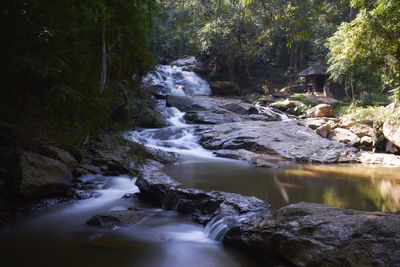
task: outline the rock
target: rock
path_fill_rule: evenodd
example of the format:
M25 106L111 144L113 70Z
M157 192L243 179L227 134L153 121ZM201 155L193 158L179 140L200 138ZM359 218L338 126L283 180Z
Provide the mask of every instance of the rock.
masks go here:
M153 159L164 164L173 163L178 161L180 157L180 156L178 153L166 151L164 150L153 148L148 147L146 149Z
M293 120L285 120L287 121L270 122L248 121L199 127L196 132L200 137L200 143L206 148L212 150L218 150L222 149L231 150L243 149L265 155L276 156L286 160L290 160L300 162L310 162L329 163L355 160L355 149L344 144L326 139L321 137L301 122Z
M359 144L360 140L360 138L356 135L350 131L346 129L342 128L336 128L329 134L328 139L340 142L347 144L351 146L355 146Z
M372 147L374 139L370 136L363 136L360 140L360 145L365 146Z
M70 169L62 162L37 154L25 151L20 153L20 161L19 165L20 175L20 181L17 187L18 193L25 197L33 198L54 195L62 194L66 193L73 179Z
M256 214L240 221L230 228L224 238L224 242L238 246L282 256L297 266L396 266L400 261L400 252L398 248L400 244L400 216L395 214L376 212L366 212L340 209L321 204L303 203L296 203L282 208L270 214Z
M248 160L254 157L255 154L252 152L242 149L232 150L228 150L223 149L212 152L218 157L228 158L240 160Z
M400 119L395 120L393 119L391 120L385 121L385 123L383 125L383 133L385 138L399 148L400 148Z
M180 110L181 111L186 112L192 109L193 102L190 97L184 96L169 95L167 98L166 105L168 107L174 107Z
M212 92L212 95L224 96L235 95L240 95L241 93L239 88L234 84L230 82L226 81L216 81L210 83L210 87Z
M223 150L218 150L213 153L218 157L221 157L234 159L248 161L248 162L251 166L265 168L275 168L279 167L279 164L283 164L288 162L283 158L278 156L273 156L265 154L254 153L246 150L245 149L231 150L227 150L221 149Z
M372 153L364 152L360 155L359 159L361 163L372 164L378 164L388 166L400 166L400 156L397 156L392 154L376 153Z
M312 108L307 111L307 116L310 117L334 117L335 115L332 106L327 104L320 104Z
M268 107L268 106L273 99L271 96L263 96L261 97L252 103L256 106L267 107Z
M365 124L356 124L352 126L351 126L349 130L355 134L359 137L361 138L365 136L375 137L375 131L373 127Z
M329 124L325 124L323 125L322 125L315 130L317 134L325 138L328 136L332 129L331 125Z
M332 130L339 127L340 123L340 119L334 118L322 117L318 117L316 118L306 118L303 120L307 126L314 130L318 128L323 125L328 124L330 125Z
M227 214L232 215L260 211L267 213L270 211L270 206L260 199L253 197L242 196L238 194L215 191L207 193L200 190L192 189L187 189L181 184L177 182L167 175L160 169L163 166L154 161L147 161L145 167L141 170L136 183L142 193L157 199L161 202L164 209L172 209L192 217L192 219L200 223L205 224L218 214Z
M215 110L197 111L190 111L185 114L184 117L187 123L194 124L218 124L232 122L242 121L245 119L240 116L234 113L216 109Z
M315 130L320 127L326 124L327 122L326 118L307 118L303 120L307 125L309 127L314 130Z
M281 111L294 115L299 115L299 110L304 104L298 101L292 101L288 99L285 99L287 100L277 102L270 104L271 109L272 108L275 108Z
M345 118L340 121L340 125L338 125L342 128L344 128L348 129L353 126L356 122L357 121L353 120L350 119Z
M47 147L51 155L50 156L50 157L59 160L65 164L70 168L73 169L77 168L79 164L77 160L68 152L59 148L51 146Z
M137 179L135 184L138 186L142 193L156 198L161 199L165 196L170 187L183 187L183 185L177 182L173 179L167 175L160 169L164 166L162 164L156 161L152 160L147 160L143 167L140 171Z
M251 107L247 110L247 114L252 115L258 115L260 113L258 109L255 107Z
M252 114L248 116L249 121L250 120L257 121L276 121L280 120L279 116L272 116L265 114Z
M399 152L399 150L393 143L389 142L387 142L386 146L386 150L384 150L388 153L390 153L395 154Z
M248 110L240 105L239 103L230 103L219 107L221 108L234 113L241 115L246 115L248 114Z
M145 91L151 95L152 95L157 99L166 99L168 94L170 93L167 87L161 85L147 84L143 86L144 90Z
M144 217L145 213L142 209L136 209L134 210L118 210L104 213L91 217L86 223L93 226L97 226L101 228L112 229L119 227L125 227L136 223Z

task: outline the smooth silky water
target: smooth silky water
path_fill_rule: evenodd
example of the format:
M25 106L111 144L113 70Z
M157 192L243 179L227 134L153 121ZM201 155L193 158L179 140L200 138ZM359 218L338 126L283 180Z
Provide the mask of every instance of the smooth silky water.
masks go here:
M1 266L7 267L18 266L41 266L45 267L62 266L117 266L167 266L258 266L254 261L239 251L226 248L218 242L208 238L204 231L204 227L193 222L188 218L182 216L173 211L166 211L143 202L137 199L125 199L121 197L125 194L138 192L138 188L134 185L135 180L125 177L114 177L110 188L97 191L102 195L98 198L79 201L72 205L38 213L16 224L0 231L0 252ZM129 227L122 227L111 231L89 226L84 223L92 216L102 212L129 208L130 206L145 209L146 216L136 224Z

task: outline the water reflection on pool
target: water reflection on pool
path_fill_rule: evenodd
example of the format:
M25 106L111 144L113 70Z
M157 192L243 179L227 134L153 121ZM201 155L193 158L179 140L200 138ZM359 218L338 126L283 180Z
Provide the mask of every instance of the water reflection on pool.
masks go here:
M307 202L322 203L342 208L358 209L368 211L395 211L400 209L400 168L382 167L358 164L332 165L306 165L280 169L266 169L249 167L246 163L234 161L217 161L215 162L188 162L172 166L168 166L164 169L168 174L189 187L202 189L207 191L216 190L239 193L245 195L252 195L264 200L272 205L276 209L291 203L303 201Z

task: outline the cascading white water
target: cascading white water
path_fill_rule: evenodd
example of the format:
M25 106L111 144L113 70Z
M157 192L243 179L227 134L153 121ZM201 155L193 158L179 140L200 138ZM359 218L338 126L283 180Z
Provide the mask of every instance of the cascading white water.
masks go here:
M137 142L143 143L145 146L153 148L160 149L165 151L178 153L182 155L194 155L197 157L214 157L212 153L204 149L198 142L198 140L193 133L193 129L185 123L183 116L186 114L173 107L166 107L165 100L158 100L156 108L171 125L160 129L147 129L131 133L130 138ZM144 83L158 86L163 91L170 95L185 96L197 94L208 95L212 92L207 82L202 79L195 73L188 70L197 63L195 57L189 57L172 62L171 65L161 65L157 67L156 71L147 75L143 80Z
M200 78L197 74L193 72L188 70L196 64L196 59L193 57L189 57L172 62L171 65L159 65L155 72L149 74L143 79L143 83L148 84L159 86L166 90L167 94L180 96L197 94L208 95L212 92L207 82Z
M240 215L228 215L222 214L216 215L213 219L208 222L204 230L206 235L211 239L218 241L222 241L224 237L229 230L232 226L233 224L237 223L242 222L247 219L250 215L254 214L256 213L246 213L248 214Z

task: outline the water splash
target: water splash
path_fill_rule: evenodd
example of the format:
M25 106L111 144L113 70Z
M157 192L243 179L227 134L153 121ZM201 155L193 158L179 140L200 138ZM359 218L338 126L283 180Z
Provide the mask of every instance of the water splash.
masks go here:
M168 95L174 95L181 96L197 94L208 95L212 92L207 82L201 78L195 73L187 69L189 69L196 64L196 59L192 57L172 62L172 65L159 65L155 71L145 76L142 82L145 84L149 84L163 88Z

